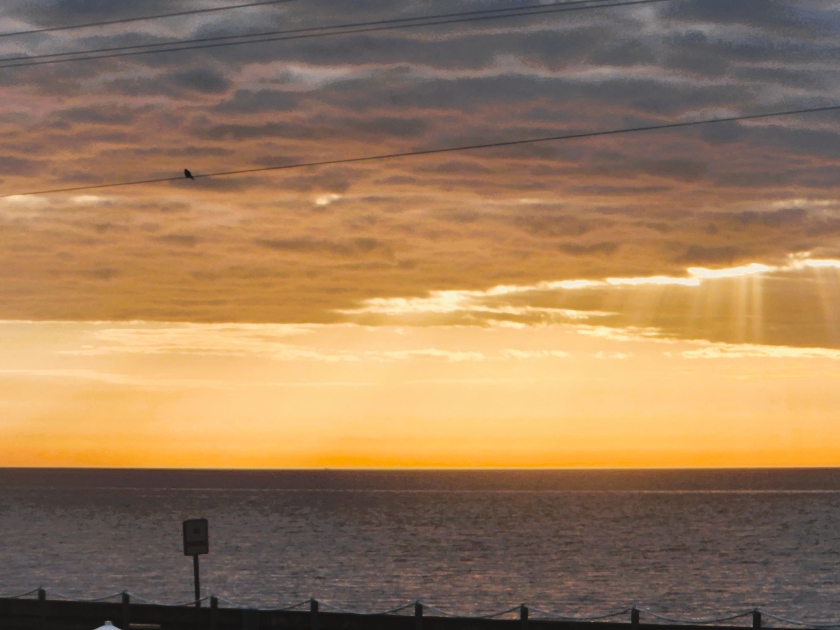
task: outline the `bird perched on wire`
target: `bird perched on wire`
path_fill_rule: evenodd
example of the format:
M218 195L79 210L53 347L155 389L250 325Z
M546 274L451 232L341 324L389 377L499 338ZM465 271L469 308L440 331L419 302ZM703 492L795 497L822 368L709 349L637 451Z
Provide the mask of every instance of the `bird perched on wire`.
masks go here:
M192 180L196 180L188 169L184 169L184 177Z

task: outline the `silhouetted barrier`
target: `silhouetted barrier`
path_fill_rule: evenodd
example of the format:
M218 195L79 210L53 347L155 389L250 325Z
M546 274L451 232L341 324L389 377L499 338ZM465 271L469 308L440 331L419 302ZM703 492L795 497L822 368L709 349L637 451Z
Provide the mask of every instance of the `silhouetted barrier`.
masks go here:
M653 612L632 608L595 617L565 617L522 605L489 615L477 616L456 616L416 601L384 613L362 613L344 610L322 603L330 612L323 611L315 599L285 608L271 609L244 608L214 596L176 606L150 603L124 592L95 600L48 599L43 588L17 597L0 598L0 629L5 630L90 630L100 627L107 619L121 630L266 630L273 629L296 630L629 630L646 626L651 630L685 630L687 624L712 625L721 630L739 630L762 627L762 612L754 610L714 619L672 619ZM770 619L789 624L785 627L840 628L840 623L808 624L764 613ZM730 624L741 619L738 625Z

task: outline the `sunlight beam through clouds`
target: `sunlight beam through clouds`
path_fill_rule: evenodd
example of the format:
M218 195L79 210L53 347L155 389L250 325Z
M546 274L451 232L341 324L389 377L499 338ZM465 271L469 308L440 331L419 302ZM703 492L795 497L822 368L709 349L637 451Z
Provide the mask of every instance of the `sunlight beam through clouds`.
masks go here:
M467 315L471 318L460 323L486 324L498 317L510 316L523 323L542 324L548 316L553 321L582 322L588 319L601 318L630 322L647 312L665 312L661 302L667 299L668 291L693 291L683 300L688 300L683 323L669 323L671 333L684 338L704 338L704 331L691 329L697 320L715 318L721 309L725 309L730 339L735 342L756 341L763 339L765 317L777 317L776 313L765 314L765 279L786 279L840 268L840 261L827 259L809 259L806 254L791 255L786 263L778 265L755 263L734 267L716 269L693 267L687 269L687 278L660 275L645 277L612 277L601 280L545 281L532 285L503 285L483 290L463 290L433 291L427 297L405 298L371 298L355 309L341 309L340 313L350 316L378 315L389 317L436 315ZM617 306L611 292L613 288L628 297L624 304L613 310L590 307L586 309L544 305L546 293L554 300L564 299L573 306L583 299L575 293L602 296L599 304ZM820 282L812 298L821 302L825 318L823 325L832 325L830 317L832 298L825 293L824 282ZM526 300L531 300L532 304L522 304Z

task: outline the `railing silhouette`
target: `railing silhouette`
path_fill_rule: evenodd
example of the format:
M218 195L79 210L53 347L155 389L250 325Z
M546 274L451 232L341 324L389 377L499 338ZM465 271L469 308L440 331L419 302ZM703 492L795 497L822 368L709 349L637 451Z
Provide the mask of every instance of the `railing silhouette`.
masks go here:
M122 630L262 630L266 629L311 630L616 630L638 629L642 624L656 630L665 630L693 625L713 626L724 629L762 628L764 618L783 625L773 627L829 629L840 628L840 622L810 622L786 618L761 609L753 609L712 618L686 618L672 617L634 606L603 614L587 616L570 616L522 604L487 614L469 615L454 613L417 600L385 611L356 611L314 599L280 607L268 608L248 606L214 595L188 602L166 603L155 602L125 591L99 597L79 599L52 592L49 600L46 589L40 588L14 595L0 597L0 629L9 630L91 630L109 619ZM732 625L742 619L750 623Z

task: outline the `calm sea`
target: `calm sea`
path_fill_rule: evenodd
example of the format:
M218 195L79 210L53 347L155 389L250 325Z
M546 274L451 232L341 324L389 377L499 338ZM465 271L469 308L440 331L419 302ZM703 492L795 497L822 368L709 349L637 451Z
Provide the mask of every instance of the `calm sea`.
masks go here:
M203 590L242 604L275 607L313 598L359 611L384 610L417 598L453 613L488 613L521 603L569 615L599 614L634 605L674 616L706 617L758 607L792 619L840 620L840 470L720 471L349 472L341 471L224 472L220 471L49 471L0 469L0 595L10 595L43 585L49 593L88 598L125 590L153 601L169 602L192 600L192 562L182 554L181 521L202 516L210 520L210 554L201 558Z

